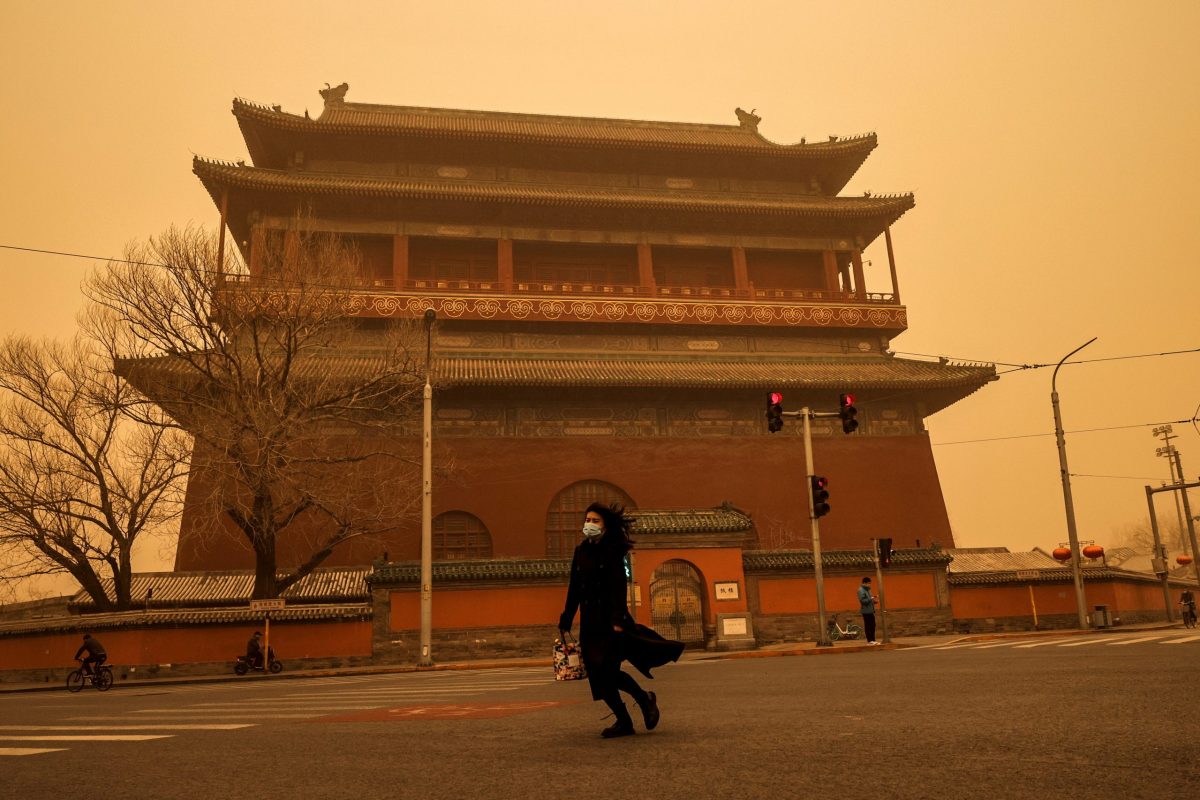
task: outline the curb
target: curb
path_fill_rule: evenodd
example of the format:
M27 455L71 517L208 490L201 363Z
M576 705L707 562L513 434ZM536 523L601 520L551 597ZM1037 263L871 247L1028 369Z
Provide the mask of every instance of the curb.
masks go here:
M519 667L552 667L552 658L524 658L520 659L453 662L428 666L410 665L385 665L370 667L331 668L285 672L274 675L203 675L131 680L113 684L119 688L139 688L202 684L239 683L262 680L285 680L426 672L479 670ZM814 643L777 649L742 650L707 653L687 659L701 661L802 656L820 656L871 651L887 651L923 647L919 644L891 642L873 647L867 644L820 647ZM1163 624L1087 630L1069 629L969 635L947 639L943 645L1011 639L1026 639L1053 636L1100 635L1111 633L1168 630L1179 626ZM65 690L61 683L29 684L7 687L0 683L0 695Z

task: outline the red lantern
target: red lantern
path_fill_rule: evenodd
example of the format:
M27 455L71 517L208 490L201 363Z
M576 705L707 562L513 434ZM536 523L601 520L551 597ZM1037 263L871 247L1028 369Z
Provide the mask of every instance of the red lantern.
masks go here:
M1056 560L1063 561L1071 560L1071 549L1064 547L1059 547L1053 550L1052 555Z
M1097 545L1090 545L1082 549L1082 554L1089 559L1096 559L1102 557L1104 554L1104 547Z
M1176 557L1177 564L1181 566L1185 566L1193 562L1193 559L1190 555L1182 554Z

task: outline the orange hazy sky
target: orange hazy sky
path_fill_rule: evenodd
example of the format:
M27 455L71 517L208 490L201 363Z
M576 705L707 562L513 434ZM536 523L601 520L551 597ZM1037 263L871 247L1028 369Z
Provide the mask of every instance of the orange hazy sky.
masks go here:
M0 244L108 256L175 223L217 224L214 206L189 169L192 153L233 160L248 157L229 107L234 96L319 114L318 88L347 81L348 101L637 119L735 123L734 108L758 109L764 136L781 143L877 131L880 144L844 193L914 191L918 204L893 227L901 292L912 328L893 343L896 351L1016 364L1053 363L1092 336L1100 337L1080 357L1102 358L1200 348L1197 190L1200 172L1195 146L1200 125L1200 3L1192 2L760 2L205 2L6 2L0 8L7 106L0 130ZM1050 403L1050 369L1016 371L927 421L955 536L962 546L1052 547L1067 538ZM1080 537L1111 546L1120 528L1146 519L1143 485L1168 478L1148 425L1192 418L1200 402L1200 353L1063 367L1058 379L1066 430L1127 428L1067 435ZM72 333L87 261L0 249L0 332L63 337ZM1200 431L1188 423L1174 425L1187 475L1200 476ZM889 289L882 240L869 250L868 289ZM170 568L156 550L142 554L141 568ZM1160 513L1174 520L1174 504L1163 498Z

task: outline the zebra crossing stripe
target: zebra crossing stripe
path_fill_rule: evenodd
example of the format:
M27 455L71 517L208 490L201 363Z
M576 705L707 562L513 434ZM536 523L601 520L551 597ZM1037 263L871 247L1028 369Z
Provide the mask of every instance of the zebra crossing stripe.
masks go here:
M254 711L242 713L230 711L224 712L219 719L232 720L252 720L256 723L261 720L274 719L308 719L318 716L324 716L325 712L307 713L261 713ZM71 721L91 722L96 721L128 721L131 717L123 715L114 716L110 715L83 716L67 717ZM174 719L186 721L194 721L198 719L213 721L215 717L194 717L182 711L175 714L156 718L157 722L168 722Z
M52 735L0 735L0 740L7 741L143 741L167 738L173 738L171 734L56 734Z
M89 725L89 729L100 730L120 730L124 731L145 730L231 730L254 727L254 723L187 724L187 723L169 724L133 725ZM78 731L80 726L76 725L0 725L0 732L7 731Z
M1053 640L1030 643L1026 644L1016 645L1016 648L1031 648L1052 645L1058 645L1062 643L1061 639L1053 639Z
M981 645L973 649L980 650L991 649L1003 647L1009 647L1013 646L1014 642L1010 641L998 643L991 644Z
M0 757L13 757L35 755L47 753L64 751L67 748L18 748L0 747Z
M1200 635L1195 635L1177 639L1176 639L1159 642L1159 644L1169 645L1180 644L1200 640Z
M1128 639L1120 641L1107 642L1107 646L1122 646L1137 643L1142 643L1159 639L1164 638L1163 636L1150 636L1138 638Z
M1060 647L1077 647L1102 643L1108 643L1101 639L1088 639L1086 640L1078 641L1061 644Z

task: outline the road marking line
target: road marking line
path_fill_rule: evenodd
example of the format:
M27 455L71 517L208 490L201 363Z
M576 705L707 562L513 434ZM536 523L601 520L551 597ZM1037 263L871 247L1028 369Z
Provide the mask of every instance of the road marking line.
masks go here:
M1163 638L1163 636L1149 636L1139 638L1127 639L1120 641L1107 642L1108 646L1121 646L1150 641Z
M311 714L303 713L277 713L271 714L249 713L240 714L228 711L222 719L251 719L257 721L267 719L307 719L316 716L324 716L322 713ZM72 721L106 721L110 720L127 721L129 716L80 716L66 718ZM184 721L196 720L196 717L180 714L177 718ZM204 719L211 721L213 717L205 717ZM170 721L165 719L157 720L163 722Z
M1029 648L1053 645L1060 645L1063 639L1059 638L1050 640L1018 645L1014 646L1017 648Z
M169 715L192 714L232 714L244 716L254 715L261 711L274 711L289 712L304 709L315 711L337 711L366 710L380 707L385 704L371 705L325 705L294 707L274 707L270 706L247 708L243 705L229 705L217 708L155 709L148 709L132 710L130 714L165 714Z
M1159 642L1159 644L1180 644L1200 640L1200 634L1183 638Z
M7 741L142 741L166 738L174 738L169 734L78 734L74 735L64 734L56 734L54 735L16 735L10 736L0 735L0 740Z
M973 642L972 643L938 646L933 649L942 650L949 650L978 647L978 642Z
M1076 647L1101 643L1111 643L1101 639L1093 639L1091 640L1085 640L1066 643L1058 645L1062 647Z
M13 757L34 755L55 752L61 752L68 748L14 748L0 747L0 757L9 756Z
M255 727L252 723L193 724L182 723L173 724L165 724L141 725L91 725L90 728L109 730L229 730ZM70 726L64 725L0 725L0 731L77 731L82 726L76 725Z
M973 648L977 650L990 649L1004 647L1010 647L1014 645L1012 641L998 643L986 644Z

